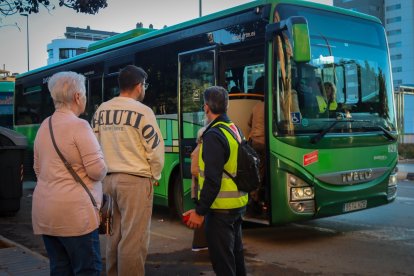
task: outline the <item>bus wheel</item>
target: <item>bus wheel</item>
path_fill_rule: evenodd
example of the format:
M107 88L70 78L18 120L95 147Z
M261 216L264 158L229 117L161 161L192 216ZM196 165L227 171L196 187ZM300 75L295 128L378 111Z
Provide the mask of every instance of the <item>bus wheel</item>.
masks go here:
M181 218L184 211L183 204L183 189L181 181L179 176L176 176L174 181L173 192L173 200L175 211L179 218Z

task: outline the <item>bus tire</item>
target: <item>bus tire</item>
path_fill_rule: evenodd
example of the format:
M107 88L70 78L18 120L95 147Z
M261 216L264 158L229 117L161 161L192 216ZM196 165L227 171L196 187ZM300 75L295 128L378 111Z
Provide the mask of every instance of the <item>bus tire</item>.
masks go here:
M184 211L183 204L183 190L179 175L177 175L174 180L173 191L173 202L175 211L178 217L181 218Z

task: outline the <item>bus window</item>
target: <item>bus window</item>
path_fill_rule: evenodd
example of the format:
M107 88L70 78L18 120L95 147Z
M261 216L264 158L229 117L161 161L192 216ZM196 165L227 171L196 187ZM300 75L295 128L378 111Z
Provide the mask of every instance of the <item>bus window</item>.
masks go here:
M180 86L181 90L183 103L183 113L199 112L203 112L202 107L202 94L205 89L215 84L214 63L214 59L211 57L214 52L211 51L203 52L180 56L181 80Z
M248 92L262 94L264 93L264 64L258 64L254 65L246 66L244 75L246 87Z
M96 78L88 79L87 84L88 97L87 101L88 107L86 112L87 112L86 120L89 121L92 119L93 115L99 106L102 102L102 80L101 76Z
M104 97L103 101L107 101L117 96L119 96L119 92L118 79L117 80L118 74L112 74L107 76L106 76L104 80Z
M223 49L220 53L222 62L225 69L223 76L220 77L226 81L220 83L224 83L230 94L237 93L258 93L263 95L264 91L254 91L255 86L257 79L264 76L264 49L262 46L252 45L251 46L240 49L228 46L229 47Z
M345 68L346 90L346 97L345 102L350 103L356 103L358 100L358 79L357 68L356 64L345 64Z
M51 103L51 99L50 94L47 89L46 85L44 85L43 88L45 88L47 92L43 91L41 86L35 86L29 87L24 89L23 95L24 103L19 103L17 106L17 110L19 114L17 124L36 124L41 123L42 117L45 117L45 114L53 108L53 102L51 107L47 107L46 105ZM46 93L50 100L43 99Z
M225 76L227 85L227 89L229 93L253 93L264 94L264 64L257 64L255 65L247 65L242 67L236 68L227 69L225 72ZM259 81L263 82L259 85L257 85L261 82Z
M215 50L207 50L203 51L181 54L179 55L180 77L180 94L182 98L182 107L183 121L191 126L185 129L183 138L195 138L197 134L198 129L205 124L204 120L203 101L203 94L204 90L211 86L215 85L215 67L214 62Z
M148 75L147 81L150 85L146 93L143 103L152 108L152 109L156 115L173 114L177 113L177 50L175 45L169 45L160 47L139 53L136 56L136 64L144 69Z

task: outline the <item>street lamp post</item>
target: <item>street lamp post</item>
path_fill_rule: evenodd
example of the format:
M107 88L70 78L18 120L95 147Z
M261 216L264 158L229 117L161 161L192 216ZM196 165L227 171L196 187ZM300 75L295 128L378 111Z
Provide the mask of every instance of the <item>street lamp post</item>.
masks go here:
M199 17L203 16L202 15L202 0L199 0Z
M30 69L30 62L29 45L29 20L28 22L29 18L29 14L21 14L21 15L26 17L26 32L27 48L27 71L31 70Z

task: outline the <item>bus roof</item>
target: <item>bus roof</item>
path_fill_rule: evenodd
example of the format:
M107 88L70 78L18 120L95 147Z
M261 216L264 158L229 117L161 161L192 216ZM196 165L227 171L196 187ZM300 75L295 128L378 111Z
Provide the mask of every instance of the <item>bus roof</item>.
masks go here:
M152 31L155 31L155 29L143 28L138 28L119 34L115 35L99 41L93 43L88 46L88 52L102 48L106 46L112 45L119 42L131 39L132 38L139 36Z
M159 37L173 32L185 29L222 18L230 14L238 13L248 9L269 4L290 4L316 8L361 18L381 24L381 21L376 17L346 9L302 0L257 0L245 4L221 11L197 18L165 28L146 32L139 29L134 29L92 44L86 53L48 65L23 73L18 75L17 78L28 76L47 69L56 67L63 64L66 64L105 52L115 48L119 48L131 44L141 41Z

